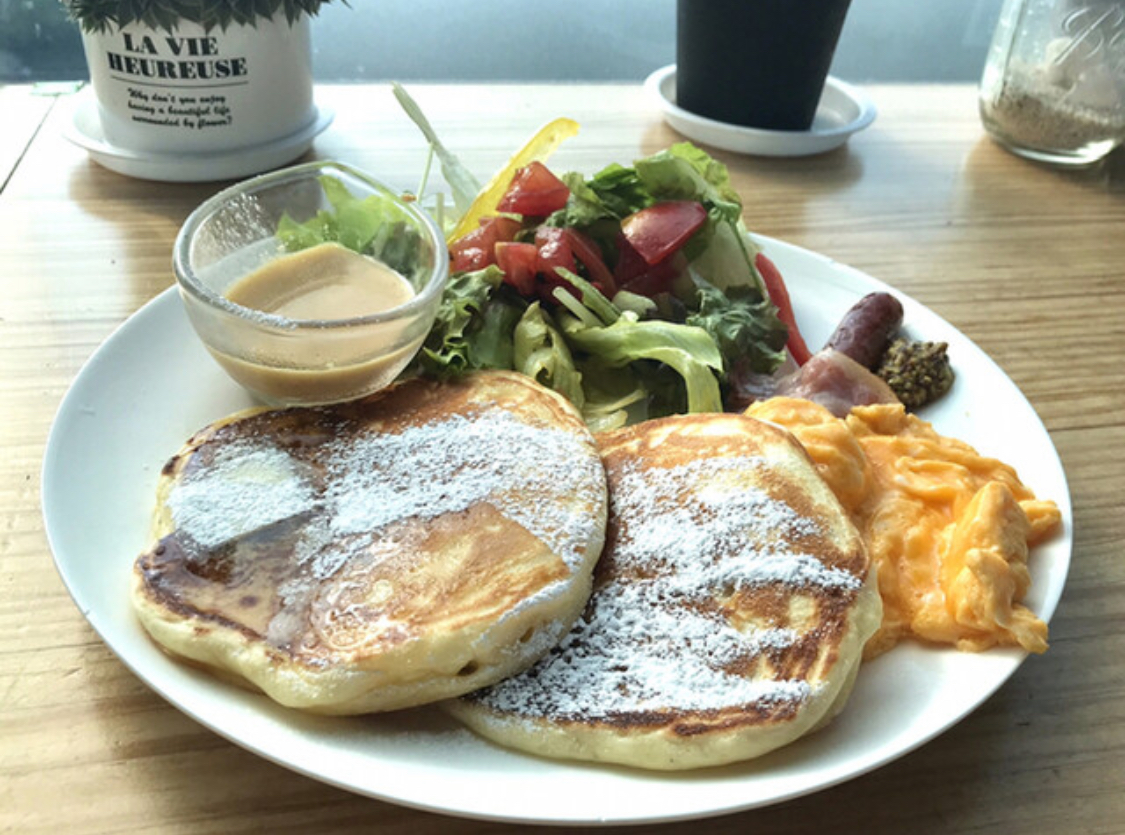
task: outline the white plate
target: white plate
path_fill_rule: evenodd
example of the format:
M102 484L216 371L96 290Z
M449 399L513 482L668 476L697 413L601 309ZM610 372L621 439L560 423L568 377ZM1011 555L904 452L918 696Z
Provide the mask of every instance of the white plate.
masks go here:
M335 114L329 109L318 109L312 122L297 132L271 142L222 153L158 153L134 151L111 145L105 138L92 88L85 88L73 97L73 112L64 133L68 140L87 151L92 160L111 170L134 178L166 182L207 182L240 178L279 167L299 157L310 148L315 138L331 124Z
M828 76L811 128L806 131L783 131L759 129L735 125L703 117L679 107L676 102L676 66L670 65L653 72L645 81L645 89L656 102L668 124L689 138L722 149L750 155L792 157L804 156L822 153L843 145L851 135L869 126L876 117L876 109L873 103L856 88L832 76Z
M194 430L251 402L201 348L172 289L137 312L93 354L62 402L49 439L43 468L42 497L46 528L59 571L82 613L121 660L167 700L217 733L273 761L330 784L395 803L462 816L511 821L586 824L653 822L707 816L766 805L835 785L891 761L947 729L987 699L1018 667L1025 655L1012 649L973 655L906 642L864 668L846 711L824 730L754 762L698 772L672 775L539 759L486 744L435 711L426 709L364 718L319 718L291 711L169 659L150 642L132 615L128 591L133 558L146 546L155 484L162 464ZM1038 495L1058 501L1064 520L1063 532L1033 551L1030 608L1049 619L1062 591L1070 559L1071 512L1065 475L1047 432L1017 388L991 360L948 323L910 299L903 299L909 331L948 342L959 375L952 391L925 415L943 430L1013 464ZM844 311L862 294L887 287L860 272L793 246L767 239L764 247L787 277L800 323L811 345L823 343Z

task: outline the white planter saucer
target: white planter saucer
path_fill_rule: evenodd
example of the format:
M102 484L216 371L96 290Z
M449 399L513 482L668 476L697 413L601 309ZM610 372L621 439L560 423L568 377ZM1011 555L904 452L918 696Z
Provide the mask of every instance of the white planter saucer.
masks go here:
M877 112L873 103L858 89L832 76L828 77L812 126L808 131L776 131L739 126L703 117L685 110L676 104L676 66L672 64L655 71L645 80L645 89L656 102L668 124L686 137L720 149L751 155L786 157L806 156L825 152L843 145L851 135L869 126L875 118Z
M305 153L311 146L315 137L325 130L333 120L335 114L329 109L318 109L312 122L304 128L278 140L225 152L189 153L159 153L132 151L111 145L103 134L96 101L91 88L85 88L73 97L73 113L64 134L69 141L86 150L95 162L113 171L135 178L167 182L206 182L240 178L282 166Z

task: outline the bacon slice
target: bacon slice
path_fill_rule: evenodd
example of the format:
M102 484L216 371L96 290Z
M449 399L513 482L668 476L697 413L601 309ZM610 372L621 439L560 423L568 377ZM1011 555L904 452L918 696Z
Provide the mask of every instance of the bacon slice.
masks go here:
M831 349L822 349L796 371L779 379L776 394L809 400L822 405L838 417L844 417L856 406L880 403L899 403L898 398L885 382L869 370L841 352Z
M899 403L898 398L883 380L848 356L833 349L825 348L812 356L804 365L797 367L792 363L773 375L758 374L733 369L729 378L730 387L726 407L733 411L741 411L757 400L764 400L774 396L785 396L810 400L827 408L837 417L845 417L854 406L882 403Z

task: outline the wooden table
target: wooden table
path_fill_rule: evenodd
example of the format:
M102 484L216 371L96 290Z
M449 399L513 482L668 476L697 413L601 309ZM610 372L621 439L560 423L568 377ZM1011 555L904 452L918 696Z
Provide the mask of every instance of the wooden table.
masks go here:
M1125 161L1120 154L1094 170L1064 173L1019 160L990 143L979 126L972 87L884 86L869 90L880 110L876 123L843 150L808 159L768 160L716 154L731 167L750 228L832 256L891 283L949 319L993 357L1026 393L1048 427L1068 472L1075 511L1074 559L1067 590L1053 622L1051 651L1028 661L994 697L954 729L891 765L830 790L759 811L645 831L737 833L869 832L874 833L1120 833L1125 830L1125 282ZM102 644L69 598L52 565L39 508L39 472L46 436L60 398L94 348L139 306L172 283L169 251L180 222L217 184L169 185L129 179L100 168L62 138L70 102L36 100L25 87L0 90L6 123L0 153L0 453L0 831L16 833L155 832L497 832L508 827L413 811L345 793L261 760L202 728L154 695ZM677 141L636 86L450 87L413 90L444 139L476 172L489 173L538 125L560 114L576 118L584 130L556 155L557 165L591 172L610 160L627 161ZM348 161L403 189L417 186L425 158L419 136L383 86L323 88L318 99L336 110L336 122L315 144L315 155Z

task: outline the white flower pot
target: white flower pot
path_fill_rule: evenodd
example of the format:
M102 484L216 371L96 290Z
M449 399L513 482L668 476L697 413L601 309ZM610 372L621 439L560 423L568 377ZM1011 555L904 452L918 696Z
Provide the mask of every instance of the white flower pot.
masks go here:
M155 153L184 152L190 153L227 152L282 139L306 127L315 119L308 17L302 17L291 26L281 15L277 20L259 20L255 26L232 25L223 31L216 28L207 33L200 25L182 21L172 33L135 24L101 33L83 33L83 40L105 139L113 146L131 151Z

